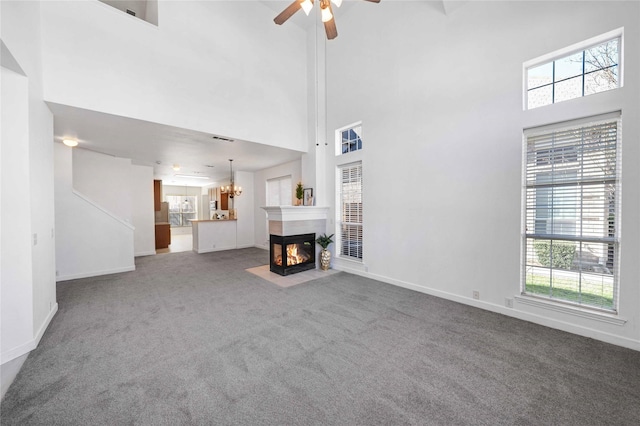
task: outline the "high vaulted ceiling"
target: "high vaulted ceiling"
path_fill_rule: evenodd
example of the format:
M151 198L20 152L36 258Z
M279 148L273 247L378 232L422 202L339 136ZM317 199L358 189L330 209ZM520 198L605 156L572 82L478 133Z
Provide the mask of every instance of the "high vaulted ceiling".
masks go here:
M78 139L81 148L119 157L131 159L134 164L153 167L155 177L167 184L200 186L227 181L229 176L229 159L234 159L234 170L256 171L299 159L304 152L295 151L237 139L232 135L216 135L92 111L56 104L48 103L54 115L54 133L56 141L60 142L65 138ZM316 23L316 17L297 12L286 24L306 29ZM433 9L445 14L450 13L466 1L442 0L429 2ZM292 0L259 0L263 4L273 11L272 19L290 4ZM354 6L356 0L345 0L339 10L334 11L338 20ZM179 178L177 174L207 177L210 179ZM175 163L182 168L176 172L172 168ZM233 140L232 142L214 138L216 136ZM427 1L423 0L401 0L406 1ZM400 0L381 0L387 2Z

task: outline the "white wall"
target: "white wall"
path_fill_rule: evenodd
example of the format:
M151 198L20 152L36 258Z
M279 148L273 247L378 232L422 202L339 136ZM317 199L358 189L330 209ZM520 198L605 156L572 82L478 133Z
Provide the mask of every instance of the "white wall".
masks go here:
M131 205L132 223L135 228L134 235L134 256L155 255L155 225L153 181L153 168L151 167L136 165L132 165L130 169L130 175L131 179L128 185L131 191Z
M639 40L638 2L546 2L542 8L539 2L467 2L449 15L437 12L429 3L404 1L354 5L340 20L340 43L328 44L328 139L333 140L333 130L362 119L364 151L336 158L330 149L327 153L327 173L334 193L335 164L360 158L364 166L364 265L335 262L337 267L458 301L640 350L640 289L638 285L640 250L638 171L640 155L638 64ZM505 299L520 294L522 132L525 127L617 110L623 109L622 244L619 317L627 322L619 325L515 302L515 309L505 309ZM625 88L530 111L522 112L523 62L620 27L625 27ZM480 301L471 299L474 289L480 292Z
M73 154L73 189L94 202L117 217L128 223L132 223L132 178L131 174L132 166L130 159L115 157L79 148L71 150Z
M243 191L241 196L235 197L233 202L237 215L237 248L250 247L255 245L254 232L254 216L255 212L254 203L254 196L256 189L254 186L254 173L241 171L234 171L234 184L241 187Z
M0 215L1 255L0 259L1 305L1 335L2 363L22 354L29 350L21 350L29 345L33 338L33 286L31 246L31 234L29 160L29 140L28 81L26 77L1 67L1 84L2 116L0 186L1 204Z
M58 103L251 141L306 151L306 90L305 35L295 24L278 26L273 23L275 12L260 1L163 1L158 3L158 27L154 26L125 14L97 1L47 1L42 4L44 81L46 100Z
M254 206L253 210L254 220L254 241L256 246L262 248L269 249L269 237L267 225L267 214L261 207L266 206L266 182L271 179L287 176L291 176L292 182L292 199L295 200L295 189L297 182L302 180L301 160L290 162L270 168L255 172L254 177Z
M153 198L153 167L133 165L129 159L115 157L80 148L71 149L72 161L72 187L74 191L103 211L107 215L111 215L116 219L134 228L134 256L151 255L155 254L155 236ZM93 230L92 234L100 235L101 231ZM64 206L64 210L70 210L72 206ZM73 200L78 197L72 197L67 200ZM126 265L130 264L127 258Z
M12 214L10 220L3 218L0 232L2 239L2 275L11 274L12 280L1 279L2 315L2 335L0 351L2 355L2 390L4 394L15 374L3 374L6 366L13 372L17 371L28 352L36 347L57 309L56 296L54 250L53 177L53 117L43 100L41 57L40 4L35 2L4 2L0 3L1 36L3 47L2 66L10 54L11 63L26 77L5 81L5 71L2 77L2 127L4 132L6 126L15 131L20 126L22 145L13 143L9 150L4 149L5 142L3 134L2 149L2 184L11 183L20 193L15 193L13 189L1 191L2 215L15 212L10 206L19 205L20 215ZM5 112L19 114L21 118L4 116ZM5 88L14 94L5 99ZM21 297L12 301L11 295ZM25 102L28 112L25 118ZM9 252L6 243L11 245ZM19 166L21 170L12 170Z
M74 192L72 185L72 149L57 142L54 147L55 207L56 233L56 272L58 281L134 270L134 229L132 225L113 215L88 199L82 198L79 193Z

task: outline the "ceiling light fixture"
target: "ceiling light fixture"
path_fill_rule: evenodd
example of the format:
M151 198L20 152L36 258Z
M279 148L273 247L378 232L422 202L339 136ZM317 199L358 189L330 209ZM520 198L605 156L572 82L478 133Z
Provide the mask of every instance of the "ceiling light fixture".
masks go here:
M69 147L74 147L78 146L78 141L70 139L64 139L63 142L63 144Z
M173 168L174 171L178 171L180 170L180 166L178 164L174 164L172 168Z
M326 23L327 22L333 19L333 15L331 11L330 3L328 0L324 0L322 1L321 2L321 16L322 22Z
M236 196L240 196L242 192L242 188L238 186L238 187L235 186L232 165L233 159L229 159L230 165L230 183L229 185L225 187L221 187L221 192L224 194L228 194L229 198L233 198Z
M313 7L313 2L310 0L304 0L303 2L302 0L301 6L304 11L306 14L308 16Z

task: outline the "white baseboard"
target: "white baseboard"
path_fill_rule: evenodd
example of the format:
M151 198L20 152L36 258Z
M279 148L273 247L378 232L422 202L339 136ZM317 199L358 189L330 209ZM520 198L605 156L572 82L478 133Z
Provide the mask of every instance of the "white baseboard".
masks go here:
M219 247L208 249L203 249L193 250L197 253L200 254L212 252L228 250L233 250L237 248L237 246L233 245L235 246Z
M28 341L23 344L5 351L3 351L0 357L0 364L3 364L28 353L36 348L58 309L58 305L56 302L52 307L45 320L32 340Z
M240 249L248 248L252 248L255 246L252 244L248 244L244 245L239 245L235 248Z
M383 282L434 296L501 314L533 323L579 335L634 350L640 351L640 341L609 333L564 321L548 318L544 316L507 307L488 302L460 296L455 294L441 291L412 283L383 276L348 267L348 265L338 264L333 266L335 269L362 276Z
M0 399L4 397L9 388L17 376L28 356L28 353L22 356L2 364L0 377L0 385L1 389L0 394L1 394Z
M154 250L152 251L148 251L144 252L134 253L134 257L140 257L145 256L156 255L156 251Z
M108 270L96 271L86 272L74 274L63 275L56 277L56 282L58 282L76 279L93 277L98 276L126 272L135 271L135 265L127 266L128 267L115 268Z
M35 336L31 341L2 353L0 357L0 361L2 372L0 380L1 390L1 396L3 397L20 370L30 351L34 350L38 345L50 323L58 310L58 304L55 303Z
M39 343L50 323L57 312L58 310L58 303L56 302L52 307L47 317L43 323L38 331L38 332L35 337L35 347L37 347Z

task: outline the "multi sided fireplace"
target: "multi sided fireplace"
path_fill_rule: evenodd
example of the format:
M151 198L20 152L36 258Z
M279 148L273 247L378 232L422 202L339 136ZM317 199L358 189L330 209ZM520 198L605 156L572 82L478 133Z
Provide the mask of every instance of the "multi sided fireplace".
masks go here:
M270 235L270 271L277 273L284 276L311 269L315 269L315 233L288 236Z

